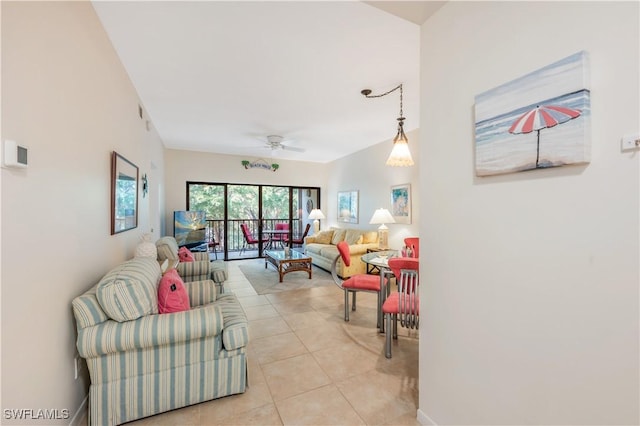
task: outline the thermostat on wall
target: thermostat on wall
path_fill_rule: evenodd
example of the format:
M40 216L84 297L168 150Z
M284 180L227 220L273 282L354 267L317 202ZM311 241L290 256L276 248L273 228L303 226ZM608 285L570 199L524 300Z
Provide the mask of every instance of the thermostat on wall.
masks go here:
M4 140L3 155L3 165L6 167L13 167L26 168L28 164L27 153L27 148L23 146L18 145L15 141L9 140Z

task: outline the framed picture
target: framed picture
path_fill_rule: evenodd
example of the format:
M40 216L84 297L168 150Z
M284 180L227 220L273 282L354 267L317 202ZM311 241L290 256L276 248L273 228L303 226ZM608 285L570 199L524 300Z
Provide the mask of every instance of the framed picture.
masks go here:
M207 223L205 211L174 211L174 236L179 247L185 246L190 249L201 245L206 242L206 227Z
M585 164L590 162L590 124L591 120L588 55L582 51L476 96L475 101L475 138L476 176L487 176L575 164Z
M114 151L111 160L111 234L123 232L137 227L138 209L137 211L138 199L138 167Z
M358 224L358 190L353 190L351 191L342 191L338 192L338 222Z
M391 186L391 213L396 223L407 224L411 224L411 188L410 184L402 184L402 185Z

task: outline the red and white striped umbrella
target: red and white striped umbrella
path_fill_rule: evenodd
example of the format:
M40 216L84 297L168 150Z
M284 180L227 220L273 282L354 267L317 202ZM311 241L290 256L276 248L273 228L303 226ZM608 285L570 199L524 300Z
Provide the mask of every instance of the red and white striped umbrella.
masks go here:
M525 134L533 131L537 131L537 144L536 167L539 168L539 142L541 129L549 128L576 118L581 115L581 111L574 109L559 106L549 105L542 105L528 111L518 118L509 129L509 132L513 134Z
M537 131L541 129L553 127L577 117L581 114L581 111L564 107L548 105L546 106L542 105L528 111L517 119L512 125L508 131L513 134L529 133L533 131Z

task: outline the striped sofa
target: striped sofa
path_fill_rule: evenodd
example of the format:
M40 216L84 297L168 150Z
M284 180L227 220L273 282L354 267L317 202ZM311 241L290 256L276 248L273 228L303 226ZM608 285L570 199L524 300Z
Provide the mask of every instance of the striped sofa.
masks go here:
M158 315L157 298L157 286L162 274L157 260L146 258L136 258L119 265L106 274L99 283L72 301L77 328L77 346L80 356L86 359L91 381L89 392L89 425L116 425L170 410L225 396L244 392L247 382L246 351L249 339L247 321L239 302L233 294L218 294L211 280L185 282L191 307L189 311Z
M181 278L186 282L210 279L214 281L218 289L218 293L224 293L224 283L227 279L228 275L226 264L224 261L211 261L207 252L193 252L195 262L180 262L176 269ZM171 260L178 260L178 253L179 247L174 237L166 236L156 240L157 256L158 261Z

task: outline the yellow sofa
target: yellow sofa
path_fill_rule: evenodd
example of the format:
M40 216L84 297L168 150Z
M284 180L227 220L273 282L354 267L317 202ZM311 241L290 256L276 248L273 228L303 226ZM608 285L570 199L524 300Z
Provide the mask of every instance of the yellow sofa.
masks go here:
M337 265L337 272L339 276L345 279L353 275L366 272L366 264L361 260L361 256L366 253L369 248L378 248L378 235L377 231L372 231L347 228L337 228L333 227L328 230L322 231L312 236L305 237L304 249L306 254L311 257L313 264L330 272L334 260L339 254L336 245L343 240L348 242L351 256L351 265L347 268L340 259Z

